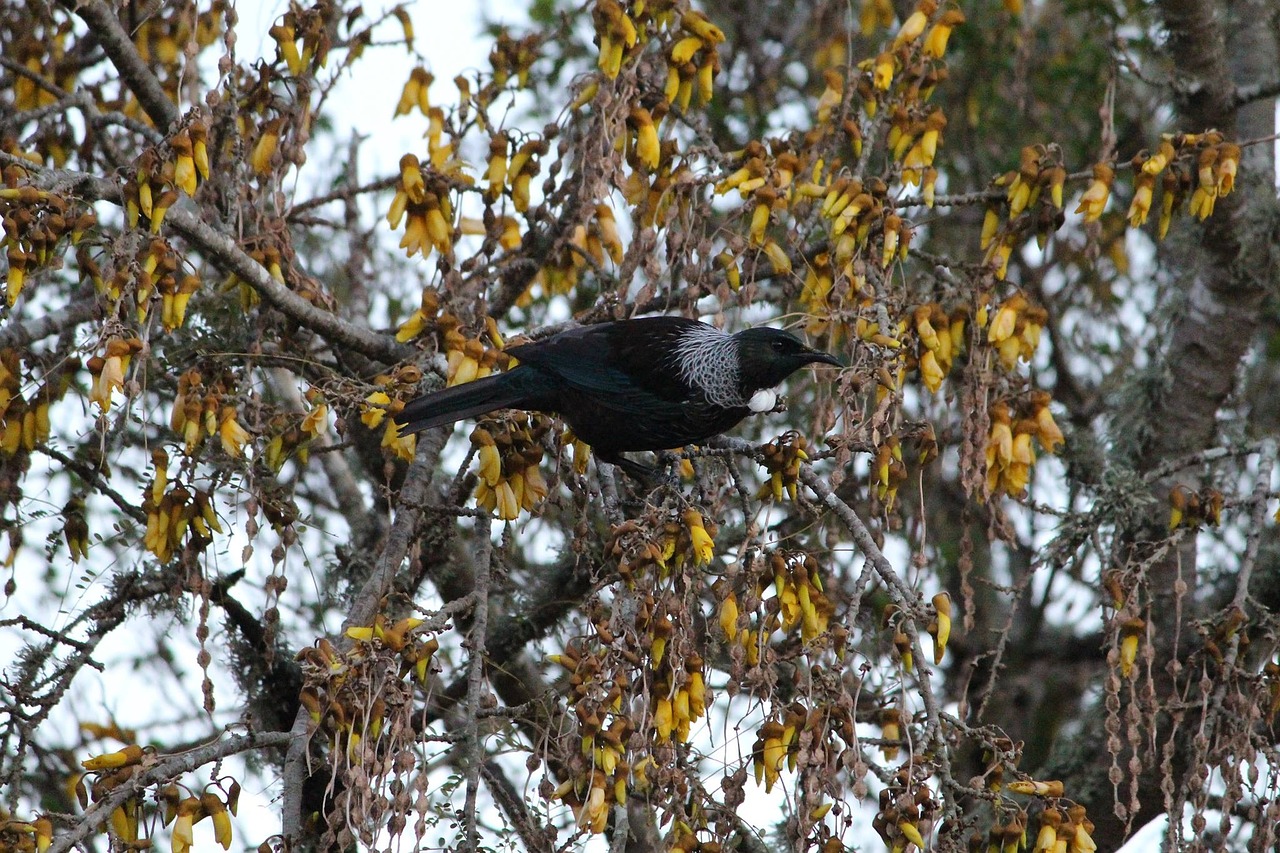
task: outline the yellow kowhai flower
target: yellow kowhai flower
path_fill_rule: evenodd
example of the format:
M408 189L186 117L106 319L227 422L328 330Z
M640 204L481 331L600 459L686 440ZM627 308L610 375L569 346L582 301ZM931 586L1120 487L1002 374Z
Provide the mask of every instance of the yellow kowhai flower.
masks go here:
M893 42L893 49L896 50L918 39L925 29L930 18L936 10L937 6L936 0L920 0L916 8L903 24Z
M886 91L890 88L896 68L896 61L892 52L884 52L877 57L874 62L872 79L874 88L881 91Z
M635 107L631 110L628 123L633 127L635 135L635 152L641 164L652 170L657 169L661 161L661 146L654 121L650 112L642 107Z
M383 449L390 449L395 456L406 462L413 462L416 447L416 435L412 434L403 436L399 432L399 425L391 418L387 423L380 445Z
M366 397L361 412L361 421L368 428L373 429L380 425L386 417L387 409L391 402L390 397L383 391L374 391Z
M1224 143L1219 146L1216 171L1217 175L1217 193L1219 197L1228 195L1233 190L1241 156L1241 149L1239 145L1232 143Z
M225 850L229 850L232 842L232 826L227 806L217 795L211 792L206 792L201 797L202 812L211 818L214 826L215 841L222 846Z
M1126 217L1131 227L1139 227L1147 221L1153 199L1156 176L1145 171L1135 176L1135 189L1133 198ZM1193 197L1193 208L1196 203Z
M276 153L279 144L282 125L282 119L276 117L265 124L251 154L250 163L255 173L259 175L266 175L271 171L273 158ZM145 203L142 212L147 213Z
M242 456L244 446L251 438L251 434L239 424L236 418L237 412L234 406L224 406L221 411L218 430L223 449L228 455L238 458Z
M945 376L944 372L938 362L937 358L932 350L926 350L920 358L919 365L922 381L931 393L937 393Z
M1026 298L1018 291L1003 303L997 313L988 331L988 341L997 344L1013 337L1019 316L1026 308L1028 304Z
M684 511L683 518L690 537L692 554L696 565L706 565L710 563L714 555L714 542L705 528L702 516L696 510L691 509Z
M1084 222L1093 222L1099 219L1104 211L1109 198L1114 178L1114 170L1106 164L1096 164L1093 168L1093 179L1083 195L1074 212L1084 214Z
M775 274L780 275L789 275L792 270L792 263L785 249L773 239L767 239L763 247L763 251L768 258Z
M713 46L722 43L725 39L725 35L722 30L710 22L706 16L694 10L689 10L682 15L680 23L682 28L700 38L709 45Z
M859 17L860 31L863 36L872 36L877 28L887 28L892 24L895 18L895 12L891 0L863 0Z
M393 116L407 115L416 105L424 116L429 114L431 109L428 94L428 89L434 79L433 75L421 66L413 68L405 85Z
M1121 673L1124 678L1129 678L1132 673L1136 659L1140 641L1145 634L1147 625L1144 620L1139 617L1131 617L1122 624L1120 634L1120 646L1119 657Z
M925 57L939 59L944 56L950 36L954 28L964 23L966 19L963 13L957 8L950 8L945 10L926 35L922 51Z
M85 760L80 763L86 770L93 771L108 769L116 769L141 763L144 753L143 748L135 744L131 744L118 751L97 756Z

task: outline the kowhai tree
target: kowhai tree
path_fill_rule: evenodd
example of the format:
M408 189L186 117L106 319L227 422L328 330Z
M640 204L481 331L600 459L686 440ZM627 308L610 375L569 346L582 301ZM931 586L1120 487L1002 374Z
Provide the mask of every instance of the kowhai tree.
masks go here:
M0 522L6 586L0 625L11 648L0 693L0 843L12 850L195 848L497 847L550 851L590 842L616 850L839 850L883 843L891 850L1107 851L1163 812L1169 849L1273 849L1277 840L1280 566L1275 524L1277 211L1274 142L1280 17L1265 0L801 2L634 0L533 4L524 23L489 27L476 69L444 81L414 39L439 8L374 10L338 0L291 2L270 24L265 58L246 59L234 3L0 2L0 189L6 298L0 308ZM506 411L455 428L401 436L393 417L414 395L509 368L508 344L588 323L652 313L697 316L730 330L770 321L843 358L845 369L790 379L786 404L709 443L661 455L667 480L643 484L591 459L590 449L549 416ZM346 116L350 140L333 131L338 90L378 51L403 57L394 121L422 136L391 174L366 174L361 155L388 116ZM265 792L272 825L235 819L244 791Z

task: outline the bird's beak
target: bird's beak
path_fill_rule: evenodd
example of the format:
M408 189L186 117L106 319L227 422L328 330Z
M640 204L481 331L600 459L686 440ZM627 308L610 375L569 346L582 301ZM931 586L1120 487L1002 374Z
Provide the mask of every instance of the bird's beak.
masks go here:
M835 356L819 350L809 350L806 354L806 363L814 364L819 363L831 365L837 367L845 367L845 364Z

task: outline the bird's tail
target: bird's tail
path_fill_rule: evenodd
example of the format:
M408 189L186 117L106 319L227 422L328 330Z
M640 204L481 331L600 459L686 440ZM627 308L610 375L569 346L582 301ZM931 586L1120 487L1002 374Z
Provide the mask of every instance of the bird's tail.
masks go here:
M413 434L433 427L451 424L460 420L505 408L536 408L524 371L517 369L506 373L496 374L429 394L410 401L395 418L402 435Z

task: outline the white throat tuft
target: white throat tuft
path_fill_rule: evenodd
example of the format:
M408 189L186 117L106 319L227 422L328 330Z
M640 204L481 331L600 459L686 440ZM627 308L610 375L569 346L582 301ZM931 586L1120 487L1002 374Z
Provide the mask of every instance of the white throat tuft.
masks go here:
M778 396L775 390L766 388L755 392L748 401L748 408L754 413L761 413L770 411L776 407Z

